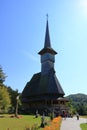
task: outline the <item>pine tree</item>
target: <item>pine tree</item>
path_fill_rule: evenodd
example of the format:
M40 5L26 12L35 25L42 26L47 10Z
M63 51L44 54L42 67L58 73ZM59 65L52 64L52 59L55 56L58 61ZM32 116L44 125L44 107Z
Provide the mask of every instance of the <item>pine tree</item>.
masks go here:
M3 71L1 65L0 66L0 85L2 85L6 78L7 77Z

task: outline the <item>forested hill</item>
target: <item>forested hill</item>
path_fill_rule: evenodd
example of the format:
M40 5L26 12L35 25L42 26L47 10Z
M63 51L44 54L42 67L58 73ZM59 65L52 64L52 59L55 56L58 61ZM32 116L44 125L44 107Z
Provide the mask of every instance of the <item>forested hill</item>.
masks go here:
M72 102L72 106L75 108L76 112L77 112L81 115L87 115L87 95L85 94L72 94L66 97Z
M87 95L86 94L82 94L78 93L80 94L72 94L66 97L69 98L67 99L74 101L72 102L81 103L87 103Z

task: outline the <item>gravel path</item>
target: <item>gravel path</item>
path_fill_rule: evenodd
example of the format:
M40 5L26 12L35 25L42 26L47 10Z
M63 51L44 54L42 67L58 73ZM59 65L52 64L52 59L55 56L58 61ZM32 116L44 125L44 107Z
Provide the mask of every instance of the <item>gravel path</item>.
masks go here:
M81 130L80 125L82 123L87 123L87 119L83 118L79 118L79 119L78 121L76 117L72 117L74 118L67 118L65 119L63 118L60 130Z

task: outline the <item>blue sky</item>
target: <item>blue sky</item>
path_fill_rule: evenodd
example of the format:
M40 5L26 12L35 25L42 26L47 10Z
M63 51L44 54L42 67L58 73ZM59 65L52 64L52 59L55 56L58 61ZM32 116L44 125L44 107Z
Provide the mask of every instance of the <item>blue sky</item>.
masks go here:
M14 90L18 89L21 93L24 88L27 82L30 80L34 73L40 72L41 70L40 56L37 53L43 48L44 44L45 33L46 25L46 15L48 12L49 16L49 24L50 36L52 47L54 50L58 52L58 53L55 58L55 66L56 74L61 85L66 95L72 94L81 93L87 94L87 0L32 0L0 0L0 64L8 77L6 79L5 83L7 86L11 86Z

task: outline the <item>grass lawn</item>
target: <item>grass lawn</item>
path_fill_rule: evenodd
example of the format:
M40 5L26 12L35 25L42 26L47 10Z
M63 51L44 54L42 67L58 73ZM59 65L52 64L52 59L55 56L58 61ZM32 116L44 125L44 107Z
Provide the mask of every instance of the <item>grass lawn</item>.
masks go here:
M87 115L83 116L81 116L79 117L86 118L87 118Z
M83 124L80 125L80 126L82 130L87 130L87 123Z
M81 130L87 130L87 123L82 123L84 124L80 124ZM80 116L83 118L87 118L87 116Z
M28 128L33 125L36 124L38 124L38 128L40 126L41 122L41 117L40 116L37 118L34 117L36 116L28 115L22 115L22 117L20 118L11 118L10 115L5 115L5 117L0 118L0 130L8 130L9 127L9 130L25 130L26 126ZM40 130L42 130L42 128L37 129ZM50 120L47 118L46 116L47 120Z

